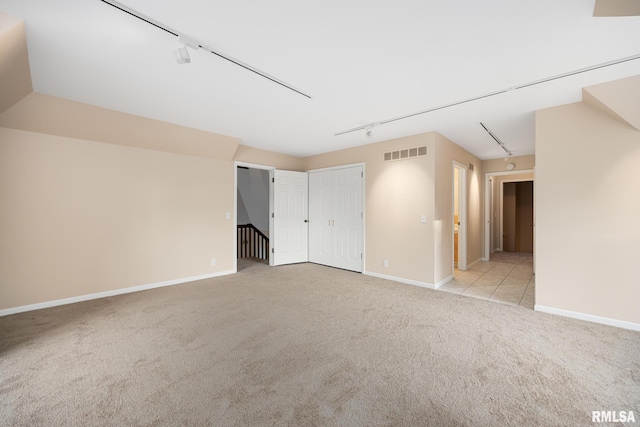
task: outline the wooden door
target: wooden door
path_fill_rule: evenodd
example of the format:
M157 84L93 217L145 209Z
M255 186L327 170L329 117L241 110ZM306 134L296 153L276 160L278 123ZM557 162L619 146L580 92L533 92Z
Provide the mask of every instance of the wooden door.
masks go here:
M516 182L516 252L529 253L533 253L533 181Z

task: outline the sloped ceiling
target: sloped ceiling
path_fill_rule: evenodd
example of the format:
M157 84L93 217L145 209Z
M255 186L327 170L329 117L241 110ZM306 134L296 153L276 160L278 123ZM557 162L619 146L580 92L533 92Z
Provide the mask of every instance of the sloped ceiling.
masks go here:
M602 109L609 114L613 115L637 130L640 130L640 76L635 76L585 88L583 90L583 100L598 108Z
M594 2L585 0L465 1L339 1L305 2L290 0L229 2L196 0L181 1L123 0L123 4L215 50L238 59L310 95L310 99L259 76L202 49L189 51L193 63L177 65L173 52L179 45L176 37L98 0L0 0L0 11L25 20L33 86L37 92L242 139L242 144L298 156L306 156L423 132L437 131L482 159L503 157L504 153L479 124L487 125L517 156L534 153L534 110L581 100L581 87L640 74L640 16L594 17ZM369 139L362 129L336 136L340 132L380 122ZM429 110L434 111L399 120L387 121ZM538 84L507 90L534 82Z
M640 1L636 0L595 0L594 16L640 16Z
M0 114L27 95L32 92L32 87L24 26L24 22L14 17L0 14Z

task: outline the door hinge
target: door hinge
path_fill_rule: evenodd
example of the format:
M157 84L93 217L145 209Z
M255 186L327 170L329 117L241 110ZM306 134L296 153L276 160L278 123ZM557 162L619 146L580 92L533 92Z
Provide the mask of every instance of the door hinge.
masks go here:
M275 183L275 179L274 176L272 179L272 183Z
M271 251L272 253L276 253L274 251L274 248L272 248Z
M275 218L275 214L273 212L271 215L272 218Z
M361 178L363 178L363 171L361 171Z
M363 218L363 212L361 212L361 218Z
M363 259L363 253L361 253L361 259Z

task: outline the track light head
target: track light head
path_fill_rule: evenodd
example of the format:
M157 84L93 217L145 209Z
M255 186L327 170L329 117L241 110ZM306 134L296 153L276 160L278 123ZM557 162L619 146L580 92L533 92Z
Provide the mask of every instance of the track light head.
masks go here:
M187 50L186 46L180 46L175 52L174 50L174 55L178 64L183 64L192 62L191 61L190 56Z
M364 129L366 133L366 135L369 139L370 138L373 136L373 128L380 125L382 123L377 122L364 126L363 130Z
M197 42L190 39L182 35L178 35L178 41L181 45L174 53L177 63L180 64L190 63L191 61L187 48L188 47L194 50L198 50L200 46Z
M373 125L369 125L364 127L367 138L371 138L372 136L373 129Z

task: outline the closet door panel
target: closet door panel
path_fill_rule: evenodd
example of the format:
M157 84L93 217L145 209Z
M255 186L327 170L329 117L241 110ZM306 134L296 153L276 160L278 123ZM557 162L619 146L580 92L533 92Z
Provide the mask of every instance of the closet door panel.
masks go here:
M362 272L363 234L363 188L362 167L349 168L309 173L309 261L335 267Z
M346 169L333 170L334 194L334 216L335 220L333 228L334 241L332 262L335 267L362 272L362 237L363 209L362 200L363 180L361 167L355 167Z
M309 239L309 261L312 262L327 265L331 265L333 239L331 223L332 215L332 188L331 171L315 172L309 174L309 231L310 235Z

